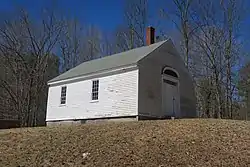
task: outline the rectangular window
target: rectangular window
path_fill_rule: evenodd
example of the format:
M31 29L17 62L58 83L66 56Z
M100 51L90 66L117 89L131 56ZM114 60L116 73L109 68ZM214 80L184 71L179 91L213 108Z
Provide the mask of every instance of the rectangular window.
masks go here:
M99 80L95 80L93 81L92 82L92 100L98 100L98 96L99 86Z
M66 94L67 88L68 87L64 86L62 87L61 88L61 99L60 103L62 104L66 104Z

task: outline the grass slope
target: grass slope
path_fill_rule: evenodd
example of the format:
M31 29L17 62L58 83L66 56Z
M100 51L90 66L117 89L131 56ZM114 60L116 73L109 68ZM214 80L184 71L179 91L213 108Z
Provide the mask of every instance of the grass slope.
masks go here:
M49 127L6 130L0 131L0 166L24 166L28 167L35 166L51 166L55 167L60 166L109 166L155 166L159 167L170 166L192 166L211 167L217 166L236 167L234 166L245 167L250 166L250 122L223 120L206 120L192 119L190 120L142 121L138 122L97 124L73 126Z

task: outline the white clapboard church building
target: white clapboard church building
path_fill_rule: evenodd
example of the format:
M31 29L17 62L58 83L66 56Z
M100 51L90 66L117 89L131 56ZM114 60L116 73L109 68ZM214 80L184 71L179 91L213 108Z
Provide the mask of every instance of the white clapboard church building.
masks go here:
M192 79L182 59L176 50L171 40L166 40L158 43L154 43L154 27L148 27L146 36L147 46L145 46L124 52L83 63L56 77L48 82L49 88L48 95L46 121L48 125L56 123L81 123L104 120L108 121L113 120L131 120L154 119L159 119L172 117L181 118L185 118L196 117L196 102L193 83Z

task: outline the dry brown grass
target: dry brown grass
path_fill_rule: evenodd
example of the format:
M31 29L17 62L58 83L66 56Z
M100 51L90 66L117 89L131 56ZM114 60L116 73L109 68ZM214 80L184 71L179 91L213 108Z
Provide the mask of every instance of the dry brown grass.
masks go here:
M159 167L172 166L183 166L187 167L196 166L206 167L224 166L228 167L232 166L245 167L250 166L250 122L223 120L204 120L195 119L191 120L144 121L138 122L117 123L71 126L51 127L20 129L6 130L0 131L0 166L23 166L27 167L36 166L70 166L74 167L81 166L143 166L155 166Z

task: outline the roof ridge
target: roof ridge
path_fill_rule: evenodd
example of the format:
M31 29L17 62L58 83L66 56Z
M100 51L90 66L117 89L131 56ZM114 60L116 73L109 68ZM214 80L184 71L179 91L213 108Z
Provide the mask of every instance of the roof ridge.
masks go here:
M151 51L153 51L159 47L168 40L164 40L150 45L148 45L144 46L146 45L139 47L135 48L121 52L109 55L104 56L99 58L90 60L83 62L80 64L78 65L82 65L81 64L89 62L103 59L108 58L111 56L115 56L119 55L118 56L122 53L125 53L137 50L137 49L141 49L149 47L152 47L156 45L156 44L158 45L160 46L158 46Z

